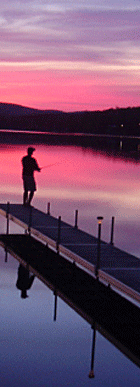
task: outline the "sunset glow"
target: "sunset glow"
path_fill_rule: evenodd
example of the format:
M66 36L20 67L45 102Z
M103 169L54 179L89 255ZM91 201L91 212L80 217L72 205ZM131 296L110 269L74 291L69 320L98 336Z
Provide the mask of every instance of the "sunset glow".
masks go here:
M140 166L133 163L129 165L124 161L107 158L101 154L94 155L89 153L82 154L81 149L76 152L74 147L48 147L43 145L36 147L35 156L37 159L40 167L44 167L41 171L41 173L35 172L35 177L39 188L35 196L42 200L46 198L50 200L54 199L59 200L64 200L93 201L98 201L103 202L105 207L108 202L116 210L116 203L119 203L119 208L123 207L127 214L135 207L140 207L139 200L140 183L139 180ZM0 161L3 168L0 173L1 187L1 195L5 192L8 194L18 194L21 202L22 198L22 170L21 159L26 153L26 146L12 146L0 146Z
M40 109L54 109L66 111L95 110L101 110L113 107L139 106L140 72L140 1L108 1L106 5L105 0L97 1L84 1L79 0L70 2L57 0L53 2L41 0L28 1L24 3L7 0L1 5L0 26L1 48L0 75L0 101L19 104Z
M33 206L47 212L47 204L50 203L51 210L51 214L57 218L60 214L63 220L74 225L74 220L75 210L78 209L78 223L80 228L94 235L97 233L97 216L102 215L104 218L102 234L104 240L109 241L111 216L115 216L115 232L116 246L139 256L139 222L140 202L139 198L140 188L140 163L128 161L110 156L98 151L96 152L90 149L84 149L80 147L68 146L38 145L33 143L36 149L34 156L42 169L40 173L35 172L35 179L38 187L33 199ZM0 173L1 188L0 191L0 202L5 204L8 200L11 203L22 203L23 197L23 188L21 159L27 153L27 145L5 144L0 144L0 162L2 166ZM10 223L11 232L18 232L14 227L13 222ZM4 232L1 224L1 232ZM123 236L126 229L126 237Z

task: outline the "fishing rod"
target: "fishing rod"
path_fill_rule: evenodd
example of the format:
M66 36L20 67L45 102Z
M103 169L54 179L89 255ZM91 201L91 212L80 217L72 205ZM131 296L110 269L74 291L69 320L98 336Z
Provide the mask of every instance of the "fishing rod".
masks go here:
M42 169L54 166L55 165L62 164L59 162L55 162L57 163L50 164L42 167L39 169Z

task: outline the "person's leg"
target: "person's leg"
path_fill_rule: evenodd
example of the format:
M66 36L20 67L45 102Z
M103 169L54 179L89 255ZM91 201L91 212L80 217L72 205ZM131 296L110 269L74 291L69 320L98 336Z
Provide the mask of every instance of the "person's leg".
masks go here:
M23 204L25 205L27 203L28 197L28 190L25 189L23 195Z
M29 206L34 195L34 191L30 191L28 202Z

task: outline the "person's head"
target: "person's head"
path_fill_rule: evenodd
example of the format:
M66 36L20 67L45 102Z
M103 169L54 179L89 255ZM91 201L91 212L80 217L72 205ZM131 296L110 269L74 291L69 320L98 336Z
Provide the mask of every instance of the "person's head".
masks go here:
M29 156L31 156L35 150L36 149L32 147L28 147L28 150L27 151Z
M28 297L26 290L21 290L21 298L25 298L24 299Z

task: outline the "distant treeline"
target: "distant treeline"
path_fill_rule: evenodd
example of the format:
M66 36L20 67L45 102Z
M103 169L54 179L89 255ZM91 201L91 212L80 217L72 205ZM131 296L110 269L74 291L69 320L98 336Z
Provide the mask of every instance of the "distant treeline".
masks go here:
M103 111L87 111L68 113L57 111L42 110L32 109L24 107L17 105L10 104L0 103L0 129L9 129L28 130L49 132L68 133L82 133L101 134L124 135L129 135L140 136L140 107L126 108L122 108L110 109Z

